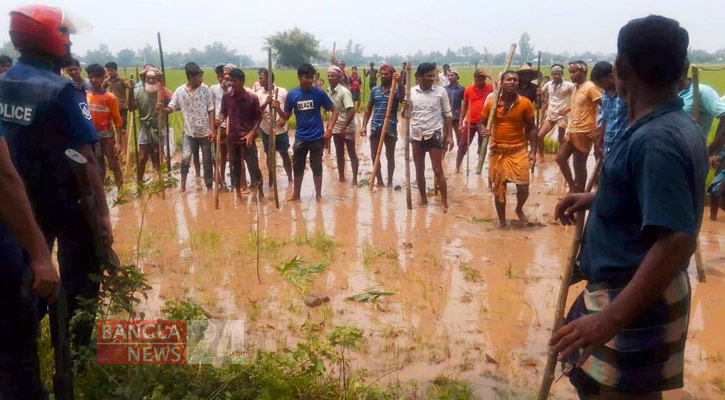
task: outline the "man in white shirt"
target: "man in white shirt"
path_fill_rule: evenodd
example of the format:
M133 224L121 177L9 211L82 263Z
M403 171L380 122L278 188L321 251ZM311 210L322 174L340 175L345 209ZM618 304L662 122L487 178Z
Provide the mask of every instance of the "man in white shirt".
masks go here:
M403 100L403 109L410 117L410 138L416 174L416 181L420 196L421 205L427 205L425 174L425 152L429 153L433 170L440 189L443 209L446 213L448 208L446 179L443 172L442 161L445 149L452 150L453 146L453 141L451 133L452 125L452 113L450 103L444 87L433 85L436 78L436 66L432 63L422 63L417 67L416 76L419 80L419 84L412 88L410 99Z
M260 124L261 135L265 154L269 155L269 136L273 130L271 124L270 105L273 100L275 89L277 92L277 100L284 105L287 95L287 90L283 88L274 85L274 73L269 73L266 68L260 68L257 84L260 88L255 94L258 97L262 114L262 120ZM290 146L288 129L286 121L278 116L274 130L276 137L275 147L282 160L283 166L287 175L289 184L293 179L291 165L291 161L288 151ZM267 91L270 74L272 84L272 95ZM269 186L272 186L271 173L269 174Z
M448 74L450 69L450 67L448 64L444 64L443 67L443 72L439 73L438 76L439 85L442 87L448 86L450 83L448 78Z
M570 111L570 99L577 87L574 83L563 80L564 67L560 64L554 64L551 68L551 72L552 80L546 83L540 90L540 95L543 99L546 110L546 116L539 130L539 137L541 140L555 127L557 127L557 137L560 144L563 140L568 121L568 115ZM539 150L540 156L543 160L543 145Z
M214 104L215 116L219 115L221 105L222 97L225 91L227 91L227 85L224 73L224 65L218 65L215 69L218 84L211 85L210 90ZM225 172L227 160L226 121L223 121L218 129L216 133L220 135L220 156L219 169L221 173L222 181L222 190L226 192L225 176ZM193 154L195 167L198 173L198 154Z
M157 109L169 114L180 110L184 119L182 160L180 169L181 175L181 191L186 191L186 179L193 154L201 147L204 179L207 189L211 192L213 181L213 165L211 151L211 140L214 127L214 105L210 89L202 84L203 80L203 71L197 64L190 62L185 65L185 70L188 82L176 89L168 106L157 105Z

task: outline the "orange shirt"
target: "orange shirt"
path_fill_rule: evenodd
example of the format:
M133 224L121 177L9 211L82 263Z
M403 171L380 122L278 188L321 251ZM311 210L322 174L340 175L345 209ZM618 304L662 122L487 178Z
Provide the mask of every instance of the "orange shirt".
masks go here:
M493 145L500 146L503 150L516 148L526 145L525 119L533 119L535 115L534 107L531 101L527 98L517 94L515 101L509 110L504 110L504 101L499 101L493 126L492 135ZM483 108L482 115L483 119L488 119L493 102L493 96L489 96Z
M468 109L467 113L470 118L470 123L477 124L481 122L482 117L481 113L487 96L493 92L493 87L491 83L486 83L483 89L478 89L474 84L465 89L463 97L464 101L468 101ZM461 116L463 119L465 116Z
M120 113L117 99L112 93L108 91L101 93L95 93L91 91L87 91L87 100L91 114L92 122L98 132L113 132L112 128L110 124L112 119L117 130L122 129L122 119Z
M569 114L569 123L567 131L572 133L587 132L592 132L596 130L596 119L598 106L596 102L602 98L601 90L597 88L593 82L587 81L577 87L570 100L571 110Z

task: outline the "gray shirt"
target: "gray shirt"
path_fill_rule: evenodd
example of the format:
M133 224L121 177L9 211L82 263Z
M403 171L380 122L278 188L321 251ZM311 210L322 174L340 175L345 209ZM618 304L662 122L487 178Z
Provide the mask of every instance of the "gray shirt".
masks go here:
M452 113L450 104L446 90L442 87L434 85L426 91L422 90L418 84L411 91L411 97L409 100L411 109L410 130L411 139L418 141L430 139L436 131L442 131L443 128L444 118L452 118Z

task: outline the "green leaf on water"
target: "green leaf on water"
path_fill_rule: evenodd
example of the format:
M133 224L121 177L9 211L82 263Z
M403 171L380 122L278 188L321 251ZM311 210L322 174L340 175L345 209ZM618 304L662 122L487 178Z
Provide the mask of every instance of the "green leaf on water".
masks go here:
M397 294L393 292L374 290L367 290L361 293L347 297L343 300L347 301L366 302L370 302L374 303L378 301L381 297L386 296L391 296Z

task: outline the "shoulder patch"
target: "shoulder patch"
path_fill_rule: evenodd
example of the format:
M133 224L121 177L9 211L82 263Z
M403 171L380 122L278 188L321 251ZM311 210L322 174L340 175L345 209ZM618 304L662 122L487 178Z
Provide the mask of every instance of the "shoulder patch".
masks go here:
M91 120L91 115L88 104L85 102L80 102L79 105L80 111L81 109L82 114L87 120Z

